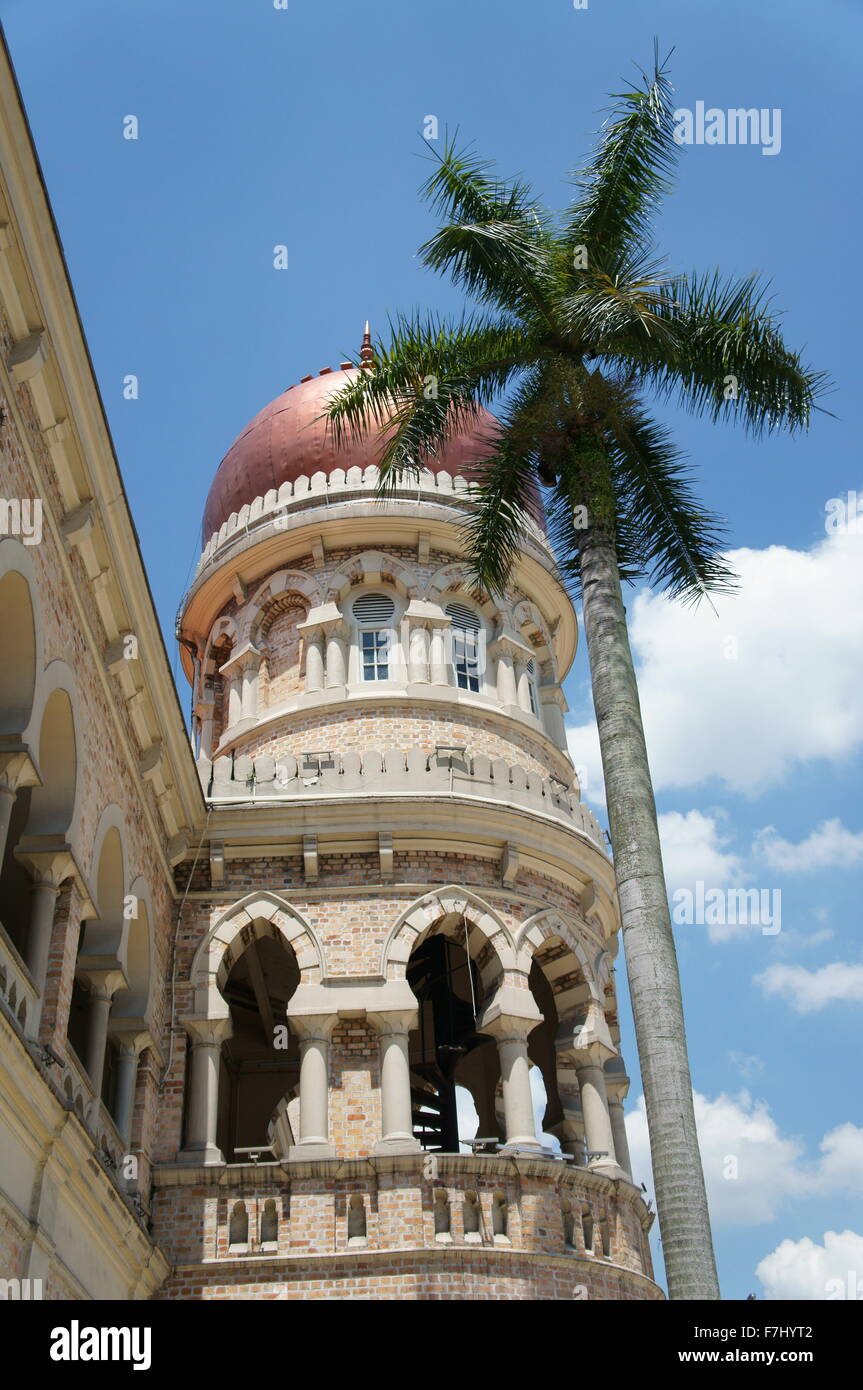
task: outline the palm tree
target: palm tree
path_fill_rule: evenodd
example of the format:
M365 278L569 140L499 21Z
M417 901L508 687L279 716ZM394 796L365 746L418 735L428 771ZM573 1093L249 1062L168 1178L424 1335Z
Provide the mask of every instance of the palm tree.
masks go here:
M805 427L825 380L785 346L759 277L671 274L655 256L650 224L669 186L676 153L670 83L656 54L653 71L618 95L586 166L574 176L575 198L563 215L549 215L523 181L493 178L490 166L447 139L423 190L444 223L420 251L425 265L449 273L483 308L455 320L399 316L390 325L390 342L376 347L375 370L361 371L333 400L327 412L335 438L386 426L380 466L382 495L441 451L451 432L506 395L499 433L483 466L465 526L465 549L478 587L501 592L522 542L524 510L541 486L561 572L580 593L604 773L626 960L646 1104L658 1210L670 1298L717 1299L719 1293L696 1129L677 961L666 892L654 797L620 583L645 579L688 601L734 585L721 553L722 529L694 496L690 475L666 430L650 416L643 396L677 397L696 414L735 420L757 436L770 429Z

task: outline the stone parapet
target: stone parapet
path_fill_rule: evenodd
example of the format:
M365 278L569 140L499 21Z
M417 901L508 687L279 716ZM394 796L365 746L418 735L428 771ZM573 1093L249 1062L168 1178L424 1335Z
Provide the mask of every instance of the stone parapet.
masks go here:
M647 1236L652 1219L637 1188L551 1157L423 1153L285 1163L244 1164L192 1170L169 1164L155 1169L154 1231L175 1269L159 1296L171 1298L305 1298L313 1288L326 1297L610 1299L660 1299L663 1295L652 1276ZM363 1211L362 1235L351 1234L350 1211Z
M592 811L564 784L503 760L479 755L428 754L419 749L388 749L325 755L317 754L298 760L288 754L277 761L270 755L217 758L212 764L202 759L198 766L205 794L214 802L302 801L343 796L352 798L415 795L421 798L444 795L471 797L549 815L588 836L605 853L604 831Z

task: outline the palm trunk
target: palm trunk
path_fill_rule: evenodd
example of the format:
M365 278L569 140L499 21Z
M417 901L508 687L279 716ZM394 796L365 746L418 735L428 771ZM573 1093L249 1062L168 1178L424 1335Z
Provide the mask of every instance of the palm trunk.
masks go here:
M611 542L594 533L580 551L584 622L605 782L621 914L624 949L645 1098L659 1221L670 1299L716 1299L720 1298L694 1113L679 974L664 878L655 803L615 551Z

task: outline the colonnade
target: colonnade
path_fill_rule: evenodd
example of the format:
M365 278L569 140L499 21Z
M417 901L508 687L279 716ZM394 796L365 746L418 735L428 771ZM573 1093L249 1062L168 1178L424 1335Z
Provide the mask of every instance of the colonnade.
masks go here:
M610 1176L630 1179L631 1168L623 1121L622 1101L628 1082L624 1076L608 1087L602 1057L592 1049L570 1053L578 1079L587 1168ZM418 1023L415 1010L369 1012L365 1018L379 1036L381 1089L381 1133L374 1150L383 1153L407 1153L421 1149L413 1133L409 1036ZM190 1163L211 1164L225 1162L217 1141L219 1074L222 1044L233 1032L230 1017L185 1019L191 1045L191 1066L187 1134L181 1158ZM330 1035L338 1014L289 1015L289 1022L300 1043L299 1128L290 1157L298 1159L337 1156L329 1137L329 1069ZM495 1038L501 1068L506 1148L541 1151L535 1124L527 1040L538 1020L499 1012L482 1030ZM575 1153L576 1162L585 1163L584 1153Z
M504 629L486 649L493 667L485 688L493 688L500 706L536 717L554 742L562 748L566 746L563 693L556 681L541 685L531 669L536 654L519 634ZM454 688L448 637L453 623L438 605L413 599L406 609L400 624L400 651L409 684ZM335 603L315 607L298 629L304 640L304 694L314 694L348 687L352 629ZM260 672L265 653L248 643L219 668L224 684L224 731L258 718ZM196 706L201 755L211 759L215 750L216 709L211 685L203 685ZM536 708L531 698L531 681L536 693Z

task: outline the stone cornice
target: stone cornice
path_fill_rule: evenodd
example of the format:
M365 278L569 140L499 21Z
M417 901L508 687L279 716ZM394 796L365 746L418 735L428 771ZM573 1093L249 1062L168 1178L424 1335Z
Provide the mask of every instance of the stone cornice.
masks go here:
M90 1244L90 1254L115 1271L117 1282L129 1289L144 1277L149 1297L165 1279L170 1269L160 1250L150 1242L141 1221L97 1157L95 1143L80 1117L70 1109L44 1080L32 1055L0 1013L0 1068L5 1082L0 1089L0 1121L9 1126L34 1163L46 1165L67 1209L66 1221L72 1220ZM71 1271L77 1283L81 1280Z
M386 550L388 545L416 547L419 531L428 539L431 550L451 556L454 563L463 558L460 531L461 516L432 501L419 503L414 499L396 500L378 508L365 500L340 503L337 511L324 503L290 518L290 529L275 529L271 523L257 530L239 532L231 545L200 572L187 594L183 606L183 633L202 649L216 618L234 597L233 581L239 570L248 589L273 572L312 555L314 542L338 520L338 550L370 548ZM544 547L531 546L521 550L512 574L513 585L530 597L545 618L552 632L559 674L562 680L574 659L577 641L576 615L552 559ZM180 656L188 679L192 677L192 662L185 648Z
M56 230L6 51L0 52L0 294L16 345L8 362L0 363L0 381L33 478L34 490L43 500L44 527L55 544L65 580L115 720L114 734L150 823L165 877L171 883L170 866L161 843L184 827L202 822L204 811L190 748L103 408ZM91 626L67 546L78 546L109 645L126 634L134 636L138 654L129 658L130 689L118 688L103 666L102 642ZM18 401L19 380L26 365L26 385L56 473L63 513L54 515L44 474ZM137 761L157 736L163 739L171 775L163 795L158 798L159 831L138 773ZM132 746L117 707L118 697L128 699L138 696L134 726L139 749ZM38 335L37 349L26 347Z

